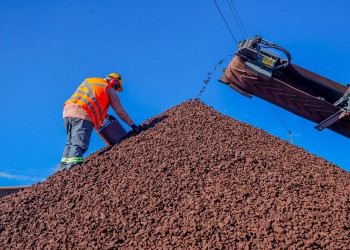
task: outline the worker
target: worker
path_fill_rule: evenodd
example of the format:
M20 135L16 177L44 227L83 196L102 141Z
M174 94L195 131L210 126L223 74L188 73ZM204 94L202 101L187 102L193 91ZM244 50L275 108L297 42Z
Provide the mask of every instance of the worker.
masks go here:
M104 78L89 78L85 79L74 93L64 104L63 119L66 130L67 138L61 162L57 167L58 171L69 169L79 164L83 163L83 154L87 151L90 141L90 139L93 128L97 130L103 125L103 122L106 117L109 106L110 105L123 122L131 126L133 132L139 132L140 128L132 120L122 106L119 98L116 92L121 92L123 89L122 85L123 81L121 75L114 73L110 73Z

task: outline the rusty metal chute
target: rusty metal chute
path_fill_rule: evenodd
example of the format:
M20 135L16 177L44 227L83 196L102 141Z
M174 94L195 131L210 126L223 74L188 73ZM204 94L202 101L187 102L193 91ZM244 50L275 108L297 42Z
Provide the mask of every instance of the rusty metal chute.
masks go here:
M318 124L315 128L319 130L327 128L345 136L350 138L350 102L349 87L336 82L307 70L297 65L291 63L291 57L288 51L257 36L252 39L246 39L239 44L239 48L232 60L224 71L224 75L219 80L241 94L248 97L256 96L287 110L295 114ZM265 48L270 48L279 49L286 54L288 59L284 59L269 51Z

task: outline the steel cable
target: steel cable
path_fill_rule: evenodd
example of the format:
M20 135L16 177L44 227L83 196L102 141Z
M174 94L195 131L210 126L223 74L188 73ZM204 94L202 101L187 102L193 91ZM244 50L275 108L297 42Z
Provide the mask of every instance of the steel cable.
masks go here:
M244 32L246 38L247 37L248 37L247 33L245 29L242 21L235 6L233 2L233 0L231 0L231 3L236 13L240 23Z
M238 44L238 43L229 26L224 16L221 11L219 6L216 1L217 0L214 0L214 2L217 8L220 13L222 18L224 21L230 33L236 44Z
M274 104L269 104L272 106L270 106L273 111L278 119L286 130L287 130L290 137L291 143L292 145L293 143L292 131L288 128L288 127L282 117L280 116L279 115L277 111L273 105Z
M239 29L244 40L245 37L246 39L246 37L243 32L241 27L235 14L234 13L234 12L229 1L230 0L227 0L227 2L230 8L232 14L238 27L239 27Z

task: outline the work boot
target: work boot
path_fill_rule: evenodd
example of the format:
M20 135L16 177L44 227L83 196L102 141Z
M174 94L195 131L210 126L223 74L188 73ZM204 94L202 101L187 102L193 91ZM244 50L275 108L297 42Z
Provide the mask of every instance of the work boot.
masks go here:
M77 163L71 164L73 163L68 163L65 168L65 169L69 170L67 169L71 169L76 166L81 164L82 163Z
M67 164L63 163L61 163L57 165L57 171L62 171L66 169L67 168Z

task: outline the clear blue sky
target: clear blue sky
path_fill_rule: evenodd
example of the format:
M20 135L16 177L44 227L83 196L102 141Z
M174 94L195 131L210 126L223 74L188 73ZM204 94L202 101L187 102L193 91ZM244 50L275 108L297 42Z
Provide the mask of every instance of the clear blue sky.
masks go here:
M124 78L124 91L119 95L123 105L135 122L139 123L197 95L208 73L219 60L235 52L236 46L212 0L124 1L119 0L49 1L1 0L0 5L0 67L1 83L0 186L29 185L43 180L55 172L56 166L60 161L66 137L62 119L62 106L85 77L102 77L111 72L120 72ZM350 1L344 0L286 0L252 1L235 0L234 2L249 36L259 35L291 51L294 63L343 84L350 83L348 72L350 54L349 45ZM263 129L280 138L289 140L288 133L273 111L270 104L257 98L248 99L216 81L221 72L217 70L202 97L204 102L225 114ZM330 131L316 132L313 123L277 108L278 112L294 135L295 144L350 171L349 139ZM229 9L226 0L217 0L238 41L243 39ZM101 148L105 145L94 131L89 149L85 156ZM229 63L225 60L223 67Z

